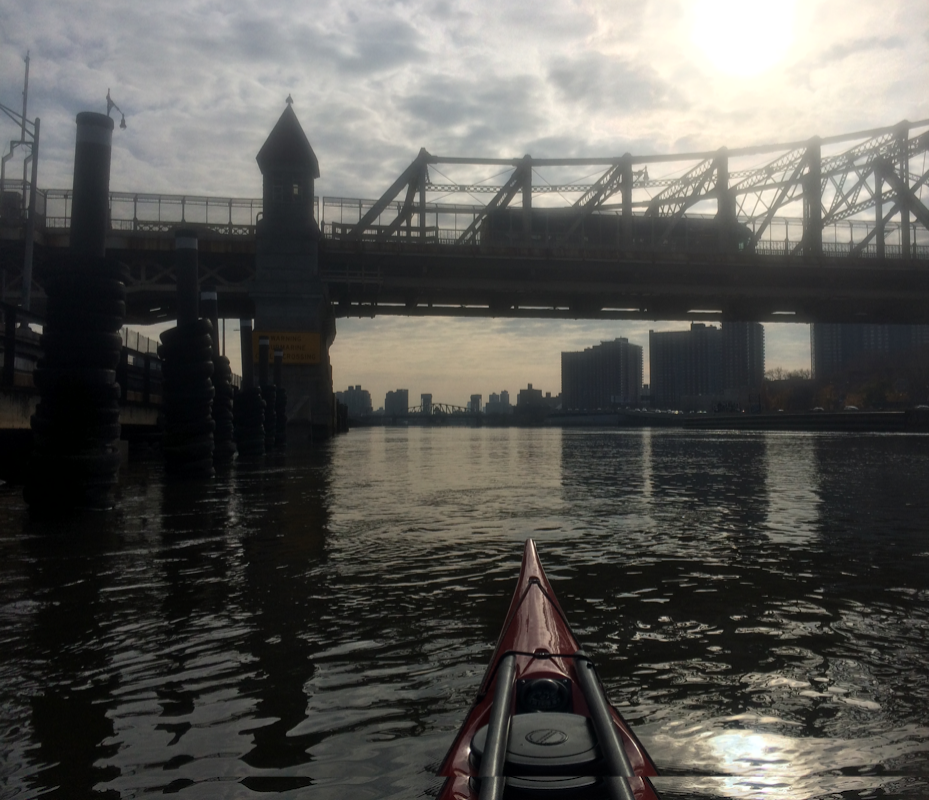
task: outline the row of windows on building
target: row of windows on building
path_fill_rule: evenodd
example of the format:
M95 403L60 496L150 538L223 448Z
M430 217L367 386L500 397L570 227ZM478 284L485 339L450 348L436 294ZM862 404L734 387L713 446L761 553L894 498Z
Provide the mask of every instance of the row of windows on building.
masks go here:
M827 380L838 372L858 366L866 366L865 362L876 356L898 356L929 345L929 325L916 325L817 323L811 325L811 347L812 375L814 379Z
M697 409L720 403L742 407L748 404L753 393L757 395L764 377L764 329L760 323L724 322L720 328L696 322L686 331L649 332L650 385L647 389L642 385L643 348L622 338L600 344L579 352L562 352L562 395L564 408L589 410L641 405L645 401L658 408Z

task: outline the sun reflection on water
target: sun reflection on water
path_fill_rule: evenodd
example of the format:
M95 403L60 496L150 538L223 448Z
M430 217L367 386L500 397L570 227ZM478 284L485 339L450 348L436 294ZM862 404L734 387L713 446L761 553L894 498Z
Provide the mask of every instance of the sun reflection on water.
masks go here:
M744 729L708 727L703 724L679 726L677 731L656 737L662 740L661 749L671 762L655 782L656 788L665 796L693 795L766 800L811 800L846 792L886 791L893 785L915 780L911 770L903 769L901 775L893 775L879 765L902 764L924 752L924 730L914 729L860 739L830 739L789 735L763 730L767 726L786 726L783 719L746 714L717 721L716 725L746 724L752 726ZM654 739L646 737L650 745Z

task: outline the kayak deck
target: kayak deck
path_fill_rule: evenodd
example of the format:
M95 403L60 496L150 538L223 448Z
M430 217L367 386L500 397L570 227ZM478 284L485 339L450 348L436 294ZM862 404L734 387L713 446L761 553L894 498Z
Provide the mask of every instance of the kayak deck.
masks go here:
M582 650L544 572L533 540L526 541L518 582L492 658L481 683L476 699L437 773L447 779L438 800L498 800L502 798L581 798L619 800L648 800L658 797L648 778L658 774L652 761L619 713L608 703L592 664Z

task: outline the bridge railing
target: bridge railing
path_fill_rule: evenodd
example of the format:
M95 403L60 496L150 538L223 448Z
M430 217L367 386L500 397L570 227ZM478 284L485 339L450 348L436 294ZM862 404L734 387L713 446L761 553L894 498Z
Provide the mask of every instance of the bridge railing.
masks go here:
M9 389L15 388L28 389L32 387L32 373L41 354L40 343L40 334L30 326L41 326L44 321L42 317L11 304L0 303L0 318L3 322L2 333L0 337L0 355L2 355L2 371L0 371L0 386Z
M838 257L875 258L879 257L877 245L871 244L857 251L855 242L844 243L822 243L822 257ZM803 240L791 240L775 241L759 241L755 246L754 253L762 255L787 257L794 256ZM917 260L929 260L929 245L917 245L911 246L910 258ZM903 259L903 247L899 245L884 244L884 258L895 259Z
M324 236L334 241L391 242L401 245L442 246L457 245L486 209L483 205L434 202L425 204L424 218L415 222L409 217L397 224L404 211L401 200L388 203L360 235L356 225L374 206L376 201L338 197L316 197L315 212ZM263 209L262 199L140 193L110 192L110 224L112 231L169 233L180 225L200 226L218 235L247 238L253 237ZM529 242L517 231L478 229L469 243L511 253L540 248L582 252L618 249L612 238L604 239L604 226L618 226L619 212L606 210L588 218L568 234L553 229L533 230ZM876 258L879 250L873 239L874 221L865 219L846 219L824 226L822 238L822 256ZM776 256L799 254L804 222L801 218L778 218L773 219L752 249L756 254ZM49 189L37 191L36 220L38 230L64 230L70 227L72 195L70 190ZM649 222L651 227L645 249L690 253L715 252L718 245L687 236L687 225L671 240L660 240L661 218ZM884 258L903 258L902 232L895 220L884 224ZM4 183L9 206L0 210L3 224L23 224L22 205L11 200L18 187L15 180ZM913 222L910 258L929 260L929 241L924 230ZM688 213L685 219L704 225L716 218L713 214ZM757 220L742 216L737 219L745 231L756 232ZM856 244L870 238L871 243L861 248ZM519 214L519 207L507 210Z
M44 327L45 317L3 302L0 306L0 318L3 324L0 339L0 361L2 365L0 384L5 388L18 388L22 390L34 390L32 375L42 354L41 333L29 326ZM123 346L117 372L117 381L121 388L122 403L149 405L160 405L162 401L162 362L157 353L158 342L140 333L124 327L119 331ZM240 386L242 377L233 374L233 385Z
M111 192L109 198L111 230L167 233L181 225L201 226L218 234L244 237L253 236L263 209L262 199L257 198L241 198L162 194ZM37 193L37 225L40 230L61 230L70 228L73 197L71 190L49 189Z

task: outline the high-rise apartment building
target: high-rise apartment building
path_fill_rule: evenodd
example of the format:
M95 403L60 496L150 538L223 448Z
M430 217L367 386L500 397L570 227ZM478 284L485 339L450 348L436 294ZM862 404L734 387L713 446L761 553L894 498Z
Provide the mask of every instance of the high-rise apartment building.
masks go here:
M653 405L659 408L679 408L684 397L714 396L720 393L722 381L722 336L719 328L701 323L693 323L688 331L649 332L650 380L650 391Z
M489 415L500 414L513 414L513 408L510 404L508 391L504 390L499 393L491 393L485 408L485 413Z
M409 406L409 393L408 389L399 389L392 391L388 391L385 398L384 410L386 416L404 416L408 414Z
M827 379L834 374L870 356L901 354L918 347L929 345L929 325L889 325L833 323L815 323L810 325L812 373L813 379Z
M695 322L688 331L649 332L650 368L650 392L653 404L660 408L680 408L687 403L694 404L694 398L723 401L745 407L751 396L759 391L764 377L764 328L759 322L724 322L720 328Z
M618 338L578 352L562 352L562 408L583 410L608 409L618 405L638 405L642 384L643 351L641 346L630 344L626 338Z
M359 385L357 386L349 386L347 390L336 392L335 396L337 400L347 406L349 417L356 418L371 414L373 410L371 397L369 392Z
M759 391L764 379L765 365L765 341L763 324L755 322L727 322L722 322L722 386L724 392L732 394L745 390L753 392Z

